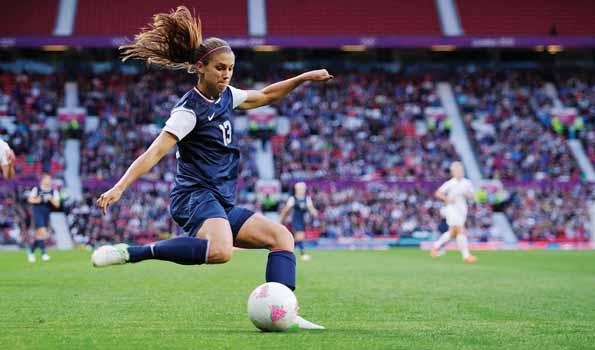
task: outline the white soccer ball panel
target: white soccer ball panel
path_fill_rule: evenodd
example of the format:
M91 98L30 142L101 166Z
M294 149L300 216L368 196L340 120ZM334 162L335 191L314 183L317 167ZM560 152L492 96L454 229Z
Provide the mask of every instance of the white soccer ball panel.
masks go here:
M282 284L274 282L268 282L257 287L251 294L248 301L248 315L253 324L259 329L263 331L283 331L290 327L295 321L297 315L298 305L297 300L294 294L289 288Z

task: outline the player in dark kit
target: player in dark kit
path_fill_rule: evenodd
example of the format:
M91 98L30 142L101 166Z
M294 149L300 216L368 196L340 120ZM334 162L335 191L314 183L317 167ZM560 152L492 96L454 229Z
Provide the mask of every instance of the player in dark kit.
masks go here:
M318 215L318 212L314 206L310 197L306 195L307 185L303 182L297 182L294 187L294 195L289 198L285 206L280 213L280 222L283 223L290 210L292 210L292 228L295 236L295 244L300 250L301 259L305 261L310 260L310 256L304 252L304 248L303 241L305 237L306 221L306 213L309 213L314 216Z
M270 250L266 268L266 281L281 283L295 290L296 267L293 239L290 232L282 225L252 211L235 206L235 199L240 152L233 134L232 114L234 108L251 109L278 101L306 81L327 81L333 78L325 69L307 72L293 78L270 85L260 90L240 90L230 86L235 60L233 52L226 42L217 38L202 39L199 19L193 18L187 8L179 7L170 13L154 15L152 24L135 37L133 44L122 47L124 59L135 58L169 69L183 69L198 76L198 84L185 94L173 109L162 131L147 150L135 160L118 182L98 198L97 203L106 213L109 205L117 202L128 187L151 168L176 145L178 162L174 188L171 193L170 210L173 218L183 229L187 236L174 238L143 246L116 245L99 247L92 255L92 264L97 267L156 259L187 265L212 264L225 263L231 259L233 246L244 248L266 248ZM318 329L324 328L298 317L297 325L302 328Z
M32 205L32 213L35 230L35 237L34 242L30 248L28 254L28 260L32 263L36 261L35 254L36 247L41 250L41 259L44 261L49 261L50 257L46 252L45 240L48 238L48 232L49 220L52 209L57 209L60 205L60 197L58 191L52 188L52 179L50 175L44 174L41 179L40 184L32 189L28 197L28 203Z

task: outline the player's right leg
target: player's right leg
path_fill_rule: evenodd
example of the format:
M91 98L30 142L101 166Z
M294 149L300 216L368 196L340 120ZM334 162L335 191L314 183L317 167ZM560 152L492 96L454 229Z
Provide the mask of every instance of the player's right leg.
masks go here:
M178 237L141 246L130 246L123 244L102 246L95 251L92 256L93 265L97 267L138 262L146 260L160 260L172 262L184 265L217 264L224 263L230 260L232 254L233 242L229 221L223 218L210 218L205 221L195 237Z
M306 261L310 260L311 257L307 254L305 252L304 245L305 233L302 228L302 230L296 231L294 236L295 240L295 247L299 250L301 258L301 260Z
M172 206L171 211L174 218L190 236L178 237L142 246L129 246L125 245L105 246L99 248L93 253L92 258L93 265L97 267L128 263L133 263L152 259L168 261L184 265L217 264L227 262L231 257L233 245L233 238L230 226L224 209L209 191L198 191L189 195L185 195L181 200L172 200ZM186 212L187 207L193 208L191 213ZM177 208L184 208L181 213Z
M36 234L37 246L40 248L41 252L41 259L44 261L48 261L50 260L50 256L46 253L46 245L45 241L48 237L47 229L47 225L49 225L49 214L44 221L44 225L46 226L40 227L36 230Z
M477 258L471 254L469 250L468 243L467 232L463 225L459 229L459 233L456 238L458 246L464 261L466 263L472 264L476 262Z

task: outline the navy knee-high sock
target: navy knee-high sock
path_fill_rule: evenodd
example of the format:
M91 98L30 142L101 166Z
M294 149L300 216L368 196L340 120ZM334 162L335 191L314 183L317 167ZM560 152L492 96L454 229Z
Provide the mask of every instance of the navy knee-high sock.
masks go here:
M33 254L34 254L34 253L36 249L38 244L38 240L34 240L34 241L30 248L30 253Z
M185 265L197 265L206 263L208 252L208 240L190 237L178 237L142 246L132 246L128 247L129 261L133 263L151 259L163 260Z
M296 282L296 259L294 253L289 251L274 251L269 253L266 269L266 282L277 282L283 284L292 290L295 290Z
M304 248L303 241L296 241L295 244L298 249L299 249L300 253L300 255L304 255Z
M37 245L40 249L41 250L41 254L44 255L46 253L46 249L45 240L37 240Z

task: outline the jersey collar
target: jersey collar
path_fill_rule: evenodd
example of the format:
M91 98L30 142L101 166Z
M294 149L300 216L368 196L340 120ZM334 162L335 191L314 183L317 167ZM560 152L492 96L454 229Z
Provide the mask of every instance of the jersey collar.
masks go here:
M221 99L221 93L218 99L216 101L208 98L201 93L199 89L195 86L193 88L197 94L203 98L206 102L211 103L218 103Z

